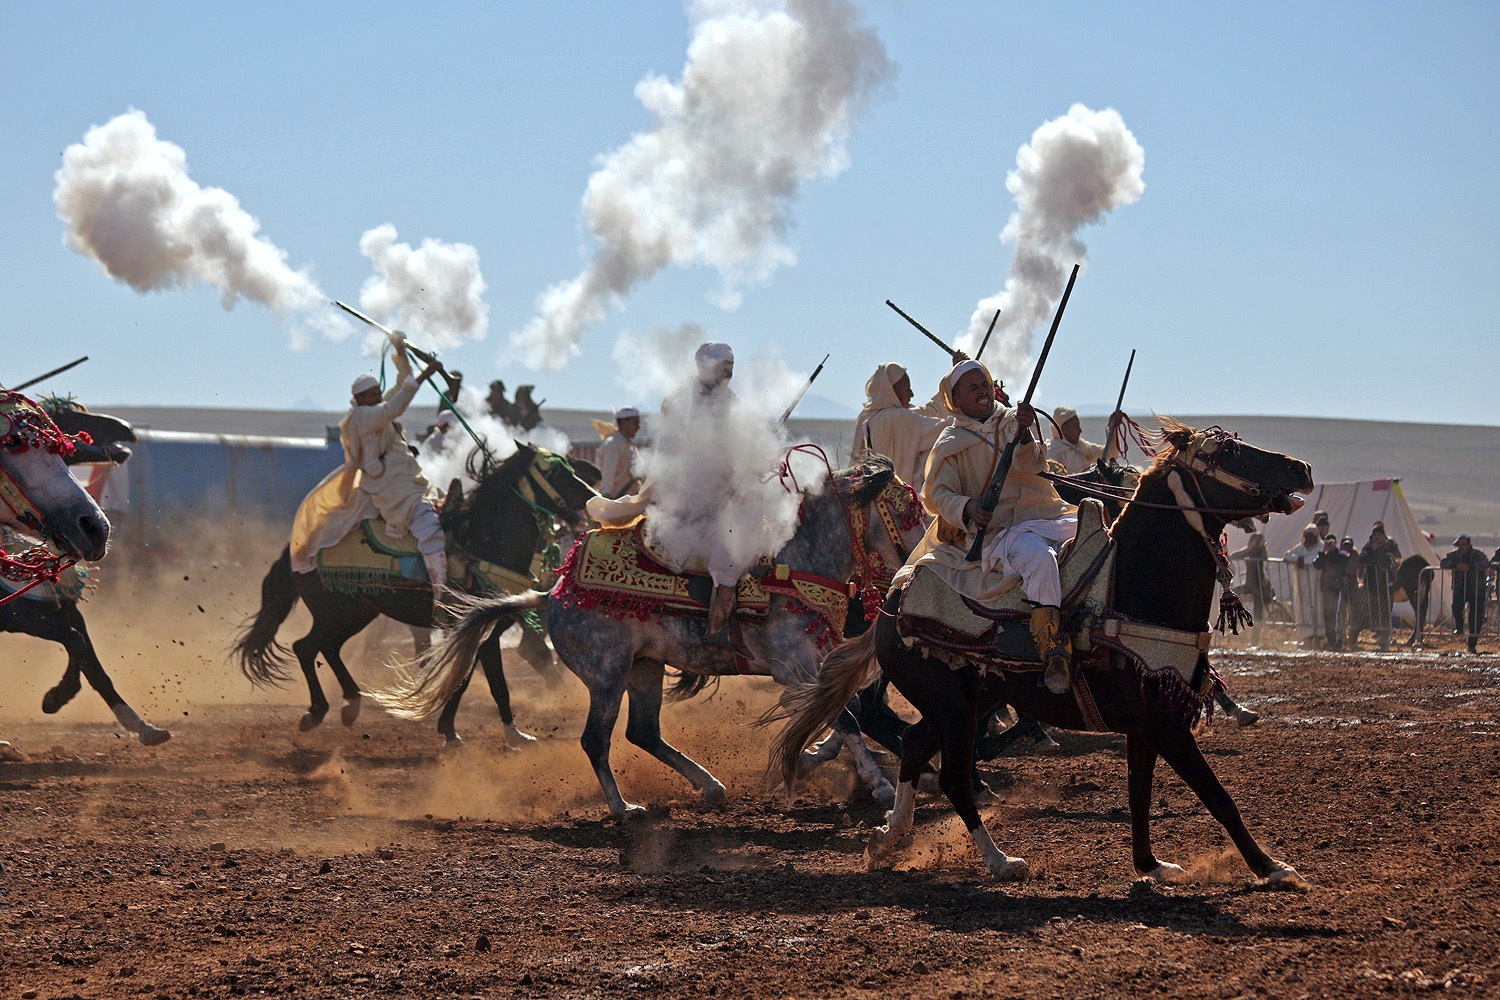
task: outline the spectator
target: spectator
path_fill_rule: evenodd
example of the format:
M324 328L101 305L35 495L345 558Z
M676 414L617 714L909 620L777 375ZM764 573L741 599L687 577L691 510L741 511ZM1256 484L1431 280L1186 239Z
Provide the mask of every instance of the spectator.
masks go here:
M1350 558L1348 554L1341 550L1335 535L1329 534L1323 540L1322 550L1315 559L1315 566L1319 574L1319 588L1322 607L1322 618L1327 649L1338 651L1341 647L1340 638L1347 624L1348 610L1344 594L1347 583L1346 571Z
M1229 559L1242 561L1246 564L1243 588L1250 598L1256 629L1263 622L1268 606L1275 598L1274 590L1270 585L1266 570L1268 557L1267 544L1264 535L1252 530L1244 547L1229 554Z
M1344 536L1340 541L1340 550L1348 557L1345 563L1345 584L1342 594L1342 604L1345 611L1343 624L1346 630L1344 645L1351 649L1357 648L1358 630L1355 625L1355 610L1359 595L1360 579L1359 553L1351 536Z
M1455 634L1466 634L1468 651L1476 652L1478 634L1483 627L1485 606L1487 599L1489 562L1480 551L1474 548L1469 535L1460 533L1455 540L1454 549L1441 559L1440 568L1453 571L1453 587L1452 608ZM1469 608L1469 630L1465 631L1465 605Z
M1398 546L1386 536L1383 522L1377 521L1373 526L1369 540L1359 553L1359 564L1364 574L1365 589L1369 606L1371 627L1375 632L1381 650L1389 650L1392 630L1393 584L1395 570L1400 558Z
M1315 562L1322 549L1321 536L1315 524L1308 524L1304 529L1301 543L1285 552L1284 561L1292 567L1294 614L1298 636L1305 645L1312 645L1319 630L1319 585Z
M1326 538L1331 532L1329 514L1324 510L1318 510L1312 515L1311 523L1318 529L1320 538Z

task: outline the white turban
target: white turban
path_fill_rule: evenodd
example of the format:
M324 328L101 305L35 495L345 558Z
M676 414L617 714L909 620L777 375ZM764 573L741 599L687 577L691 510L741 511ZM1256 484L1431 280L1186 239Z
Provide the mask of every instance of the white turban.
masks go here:
M993 387L993 379L988 370L982 363L974 360L966 360L954 366L940 384L940 388L944 401L951 410L958 413L958 407L954 405L952 394L960 378L970 371L977 370L982 371Z
M445 429L458 422L458 414L454 411L450 409L445 409L437 415L435 422L435 426L440 429Z
M632 418L639 418L640 414L636 407L628 406L614 409L614 417L617 422L621 420Z
M1066 406L1057 406L1053 413L1053 417L1056 423L1060 426L1077 417L1077 413L1076 409Z
M700 346L695 353L695 361L700 372L706 372L710 370L717 364L723 362L734 362L734 356L731 348L728 344L716 342L708 342Z
M370 389L379 389L379 382L373 375L367 374L363 374L354 380L351 387L351 394L356 396Z

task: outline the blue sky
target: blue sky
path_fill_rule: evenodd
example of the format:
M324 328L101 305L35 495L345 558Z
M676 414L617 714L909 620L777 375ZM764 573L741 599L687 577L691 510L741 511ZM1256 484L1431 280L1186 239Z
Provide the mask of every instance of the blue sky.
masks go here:
M597 160L654 123L633 92L643 76L681 77L692 25L681 3L44 4L0 4L0 278L9 326L3 380L14 383L86 353L93 360L45 386L93 403L341 408L351 378L369 366L356 341L318 341L295 353L278 318L250 302L226 312L207 286L139 294L65 246L51 191L64 148L131 107L186 153L193 181L232 192L269 238L331 296L354 301L371 265L358 249L364 231L388 222L411 244L428 237L476 247L488 287L489 337L443 353L473 381L533 382L553 406L596 407L633 402L611 353L618 335L695 322L745 356L773 356L802 371L833 354L815 392L856 410L875 363L901 360L922 390L946 369L944 358L883 305L889 297L945 338L964 330L975 304L1003 287L1014 248L997 238L1014 208L1004 179L1031 133L1076 103L1117 110L1145 151L1145 195L1078 233L1089 255L1037 398L1046 405L1111 403L1131 348L1139 350L1127 403L1135 412L1288 414L1498 424L1500 197L1497 193L1500 8L1493 4L1012 4L865 0L859 10L878 33L897 74L851 127L846 171L801 187L784 240L797 256L727 312L712 302L721 278L708 267L663 270L585 334L582 355L557 372L528 372L510 342L545 288L578 273L594 247L579 204Z

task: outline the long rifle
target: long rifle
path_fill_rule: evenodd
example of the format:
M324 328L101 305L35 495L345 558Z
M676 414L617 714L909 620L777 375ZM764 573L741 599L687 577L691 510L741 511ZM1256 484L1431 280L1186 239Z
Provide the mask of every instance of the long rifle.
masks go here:
M354 308L341 301L334 300L333 304L385 334L394 346L404 346L406 350L427 365L435 366L437 370L447 374L446 370L436 356L417 348L405 340L405 335L386 327ZM474 431L456 405L456 400L452 400L434 384L433 389L452 411L471 438L492 463L494 459L493 454L484 440ZM538 410L541 404L536 404Z
M823 369L826 362L831 355L825 354L824 358L811 374L797 395L781 416L779 424L784 426L791 416Z
M935 344L943 349L951 357L955 353L954 349L931 332L915 319L895 305L893 301L887 299L885 304L894 310Z
M973 359L978 361L981 357L993 331L1000 315L1001 310L997 309L994 317Z
M988 486L979 499L980 508L988 513L993 512L998 503L1000 494L1013 461L1013 457L1022 429L1018 418L1015 433L1007 443ZM1033 372L1021 406L1029 406L1055 337L1080 266L1075 264L1054 316L1050 330ZM971 563L979 560L987 528L981 525L966 558Z
M88 356L84 356L69 363L27 381L19 385L12 387L12 391L20 391L67 371L88 360Z
M1109 419L1104 453L1100 461L1106 463L1110 461L1115 442L1115 437L1120 421L1119 417L1123 404L1123 400L1130 376L1136 351L1132 349L1127 368L1117 400L1116 406Z

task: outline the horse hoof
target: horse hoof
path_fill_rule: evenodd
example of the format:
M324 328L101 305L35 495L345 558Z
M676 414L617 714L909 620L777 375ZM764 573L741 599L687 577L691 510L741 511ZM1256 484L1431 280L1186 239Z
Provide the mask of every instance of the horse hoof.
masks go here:
M1304 879L1300 875L1292 866L1277 861L1279 867L1266 876L1264 883L1266 887L1275 890L1281 890L1305 893L1311 891L1312 885Z
M867 844L864 854L864 858L867 870L873 871L877 870L885 865L894 852L896 843L888 826L876 828Z
M463 749L466 745L465 741L458 734L453 734L445 738L444 749Z
M1186 870L1182 867L1175 864L1162 862L1141 877L1160 884L1177 884L1186 880Z
M886 780L882 779L880 783L871 788L871 795L874 801L883 809L889 810L895 806L896 795L894 787Z
M350 727L358 720L362 706L362 697L357 695L352 698L346 700L341 709L340 717L343 725Z
M1253 726L1258 722L1260 717L1259 713L1246 709L1240 708L1235 714L1235 721L1238 726Z
M19 762L26 759L23 753L17 749L9 741L0 741L0 761Z
M1022 859L1013 857L1005 856L1002 859L988 866L992 876L996 881L1009 882L1027 881L1030 877L1029 865Z
M537 738L520 730L512 724L504 724L505 738L508 745L514 748L519 748L537 742Z
M615 813L616 816L624 821L629 822L640 821L646 818L648 811L646 807L630 803L626 803L621 811Z
M164 744L172 738L172 732L149 725L144 725L138 734L139 741L145 746L152 747Z
M312 712L307 712L301 717L298 727L301 732L308 732L318 727L323 720L323 716Z
M701 793L706 804L714 808L723 808L727 803L727 789L721 782L714 780L713 782L703 787Z
M72 698L59 693L56 688L46 692L42 701L42 709L45 714L56 714Z
M1052 755L1060 753L1063 749L1061 744L1049 736L1045 736L1038 740L1031 749L1032 753L1047 755Z

